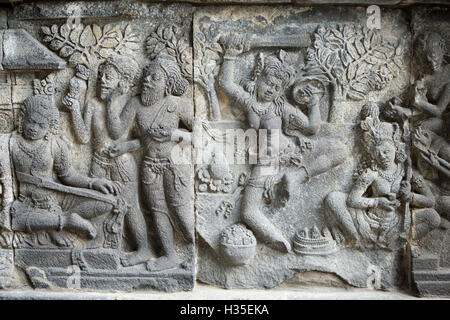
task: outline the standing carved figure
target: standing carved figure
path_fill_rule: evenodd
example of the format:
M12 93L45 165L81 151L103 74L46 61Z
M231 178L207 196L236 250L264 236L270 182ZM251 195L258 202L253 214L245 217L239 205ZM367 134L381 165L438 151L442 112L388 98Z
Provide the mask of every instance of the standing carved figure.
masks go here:
M109 107L107 111L108 117L108 127L113 137L118 137L126 133L134 125L137 129L144 152L141 168L141 180L145 203L153 214L156 229L162 248L162 256L149 262L147 266L150 271L157 271L179 267L180 263L175 250L174 237L174 229L176 225L188 243L192 244L194 240L194 232L192 168L190 164L177 164L172 157L172 153L180 140L191 141L191 133L179 128L180 120L188 129L192 129L193 117L193 107L191 102L181 97L188 88L188 82L182 75L177 63L168 59L158 57L145 68L141 95L131 99L121 113L118 109Z
M431 116L429 119L425 120L422 125L424 129L428 129L439 134L443 131L443 123L442 116L450 103L450 65L446 64L444 60L445 52L445 44L443 38L437 33L432 32L426 36L423 42L425 55L428 63L433 73L417 81L414 86L414 91L413 106Z
M64 185L101 191L101 192L119 194L120 186L116 183L99 178L89 178L76 172L72 165L70 153L65 142L56 135L59 121L59 111L48 98L37 96L26 98L21 107L21 121L18 131L12 133L9 142L9 149L15 175L19 183L18 196L11 204L7 204L4 210L10 210L12 230L28 233L47 231L55 243L60 246L68 245L61 231L68 231L92 239L96 237L97 231L88 219L104 214L112 210L114 206L109 203L97 200L86 200L74 206L67 212L63 212L57 197L59 190L63 192L67 189ZM53 179L54 172L56 174L61 184ZM84 194L89 195L89 192L81 190ZM121 210L127 208L122 206Z
M283 162L284 155L294 148L293 143L285 134L298 137L300 141L306 136L312 136L320 130L321 122L319 103L324 90L319 81L300 81L294 87L293 92L294 100L298 103L306 106L309 112L308 116L286 100L285 91L293 82L295 71L284 59L281 51L279 55L265 57L261 54L255 68L253 80L244 87L237 84L235 64L236 57L244 52L245 40L237 35L220 38L225 50L224 59L219 76L219 85L245 111L249 127L258 130L267 130L267 153L262 152L258 154L267 154L268 162L260 160L253 166L249 180L245 188L241 211L242 220L252 229L259 238L274 248L283 252L291 252L291 244L282 233L260 210L266 190L274 181L279 180L285 187L287 198L301 184L310 178L326 171L342 163L346 157L345 147L338 141L325 140L321 141L314 141L311 152L304 156L298 152L293 156L299 158L298 168L293 175L282 175L281 180L278 171L278 164Z
M398 124L379 121L379 111L369 104L368 108L362 109L363 119L360 124L363 131L363 142L371 159L371 165L360 174L349 194L337 191L328 194L325 200L326 211L334 234L338 234L342 231L346 240L350 241L355 247L361 249L372 248L395 249L398 245L397 241L401 234L403 226L401 214L397 210L403 200L410 196L410 188L404 181L405 171L404 162L406 158L404 150L404 145L401 141L401 131Z
M121 195L131 206L130 211L124 219L129 231L129 235L137 250L122 256L121 261L124 266L135 265L149 260L151 256L148 244L146 224L139 205L137 170L134 157L129 153L140 148L139 140L129 140L127 133L116 136L109 134L107 128L107 121L105 104L110 108L116 109L120 112L129 98L128 93L139 75L138 64L133 58L117 55L109 58L100 66L98 95L102 103L89 95L94 88L87 88L89 100L84 103L85 90L81 90L76 87L86 88L82 76L76 81L71 81L69 91L63 101L65 105L70 111L72 121L77 139L84 144L91 143L93 154L90 172L91 177L101 177L113 181L119 181L123 186Z

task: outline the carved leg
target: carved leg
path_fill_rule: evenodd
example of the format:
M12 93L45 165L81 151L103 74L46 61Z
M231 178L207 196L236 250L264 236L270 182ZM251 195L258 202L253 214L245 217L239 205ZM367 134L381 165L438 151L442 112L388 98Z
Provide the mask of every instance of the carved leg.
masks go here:
M133 252L125 254L121 259L122 264L125 266L130 266L145 262L151 258L150 250L148 245L147 230L146 223L139 204L136 184L133 182L123 186L121 195L131 204L131 209L125 216L125 223L127 227L128 234L137 249Z
M331 216L327 217L332 221L336 222L339 226L330 226L333 228L338 227L342 228L349 240L354 241L358 241L359 239L358 232L355 226L352 218L350 214L347 209L346 202L348 194L336 191L327 195L324 201L326 209L325 213Z
M275 226L260 210L263 197L263 188L259 188L247 185L245 189L241 207L241 213L243 221L251 228L256 235L258 237L269 245L280 251L285 252L291 251L291 244Z
M416 209L413 211L414 225L414 231L413 238L417 240L423 238L427 234L434 229L439 227L441 223L441 219L438 213L434 209L430 208L423 209Z
M337 140L333 139L324 139L317 142L315 146L315 149L312 153L307 159L305 166L306 170L308 174L309 178L323 173L341 164L345 161L348 156L348 151L344 144Z
M438 213L449 220L450 220L450 196L440 196L436 201L436 203L435 208Z
M420 123L420 125L422 128L423 129L431 131L439 135L442 135L442 132L444 128L444 121L441 119L436 117L432 117L428 119L427 119Z
M169 211L164 192L163 179L162 175L146 172L143 177L143 185L144 198L147 206L151 209L154 219L155 227L162 249L162 254L159 258L151 260L147 262L147 269L154 272L178 267L180 263L176 255L174 244L173 227L168 215Z

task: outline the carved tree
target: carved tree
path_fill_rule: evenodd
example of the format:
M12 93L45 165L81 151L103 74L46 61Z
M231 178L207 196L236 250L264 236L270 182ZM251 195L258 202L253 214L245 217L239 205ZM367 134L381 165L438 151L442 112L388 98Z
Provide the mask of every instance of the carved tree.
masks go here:
M105 59L114 54L130 54L139 48L138 37L133 31L130 25L126 26L123 33L118 25L107 24L102 28L96 24L84 26L83 24L66 24L59 26L55 25L41 27L44 34L43 42L47 42L50 49L57 51L61 57L67 58L72 65L83 64L95 72L98 67ZM94 76L98 73L93 72Z
M356 25L339 25L335 27L319 27L315 33L312 47L308 48L306 70L308 74L320 76L325 81L330 83L332 87L333 101L330 109L329 122L338 122L341 117L341 103L346 99L363 100L370 91L381 90L387 86L394 77L398 76L403 64L403 46L402 41L395 45L384 39L377 30L372 30Z
M146 41L146 51L149 58L154 59L159 56L165 56L175 60L178 64L184 77L189 80L192 80L192 49L186 40L187 37L183 34L181 29L171 23L170 25L160 24L148 37Z
M222 55L223 51L221 46L217 41L219 35L215 24L212 24L207 28L200 27L200 30L194 34L195 61L194 68L194 81L198 84L205 90L210 110L210 116L211 120L216 121L221 119L221 115L217 95L215 88L215 78L218 74L222 60Z

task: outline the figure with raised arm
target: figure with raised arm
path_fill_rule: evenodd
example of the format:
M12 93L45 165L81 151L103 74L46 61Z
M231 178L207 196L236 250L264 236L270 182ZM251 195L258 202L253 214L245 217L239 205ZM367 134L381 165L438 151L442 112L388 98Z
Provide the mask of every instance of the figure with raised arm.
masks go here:
M245 38L233 35L220 39L225 50L224 59L219 76L219 85L244 111L246 115L248 126L258 131L267 129L267 156L271 161L264 161L258 158L258 163L253 165L249 180L245 188L244 195L241 205L241 216L243 221L254 231L258 238L277 250L284 252L291 252L291 244L282 233L261 211L263 199L273 184L279 182L284 188L284 203L288 200L291 193L298 190L299 186L310 178L339 165L345 160L347 153L345 147L341 142L331 139L325 139L317 141L309 141L305 136L314 136L321 128L320 101L324 93L324 87L318 80L308 79L299 80L292 86L292 95L295 102L306 107L307 114L292 105L287 101L285 91L294 83L295 71L285 60L285 52L281 50L278 54L265 57L262 53L258 56L255 66L252 80L242 87L237 76L238 71L235 66L237 57L244 52L245 44ZM279 163L288 163L292 161L298 166L295 172L289 175L279 175L278 168ZM288 152L299 147L287 135L297 137L299 144L305 141L309 149L305 154Z
M11 215L11 230L27 233L42 231L47 231L54 242L59 246L65 246L69 245L60 232L65 231L91 239L96 237L97 231L89 219L102 215L114 209L119 210L127 210L126 204L118 200L117 206L113 205L114 201L101 201L101 197L87 190L92 189L107 194L119 194L120 184L100 178L90 178L76 172L72 165L71 156L66 143L56 135L59 122L59 112L51 100L42 96L34 96L26 99L21 106L21 117L18 131L12 133L9 142L9 151L12 161L13 173L18 182L18 196L12 203L4 204L4 210L8 210ZM57 197L58 193L66 191L74 190L77 195L84 195L90 198L73 207L67 212L63 212ZM52 178L55 173L58 180ZM65 186L77 187L72 189Z
M99 86L97 90L99 101L94 97L93 88L88 88L87 101L83 100L85 96L83 90L77 90L76 84L81 83L78 87L86 87L85 81L88 77L84 76L89 70L77 74L78 82L72 81L68 93L62 101L70 112L72 122L77 140L83 144L91 143L93 154L89 176L105 178L111 181L119 181L123 186L121 194L131 207L129 212L125 217L125 224L128 230L128 235L136 249L122 256L121 261L124 266L130 266L145 262L152 257L149 249L146 223L139 204L138 183L136 162L131 152L140 148L139 140L130 140L127 132L112 139L107 126L106 107L117 109L117 113L121 111L129 98L129 92L137 80L139 73L137 61L129 57L117 55L109 58L99 67Z
M119 137L129 131L133 126L137 129L144 152L141 168L141 183L144 200L153 215L157 235L161 244L162 253L159 258L147 262L147 268L151 271L157 271L177 268L186 261L181 262L176 253L174 239L174 230L178 230L189 245L193 244L194 240L193 174L191 163L178 164L172 156L173 151L181 140L191 142L191 132L179 128L181 122L187 129L192 130L193 116L193 103L181 96L186 92L189 83L183 76L177 63L169 58L158 57L145 68L141 95L130 100L125 107L122 112L110 106L107 110L108 116L108 129L113 137Z

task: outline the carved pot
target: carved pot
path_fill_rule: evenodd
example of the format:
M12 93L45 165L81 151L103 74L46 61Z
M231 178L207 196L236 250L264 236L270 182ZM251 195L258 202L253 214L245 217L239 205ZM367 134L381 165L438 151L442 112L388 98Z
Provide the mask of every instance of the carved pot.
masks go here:
M220 243L220 250L222 255L226 260L230 264L236 266L245 265L251 260L254 255L256 247L256 243L252 243L247 245L236 245L232 244Z

